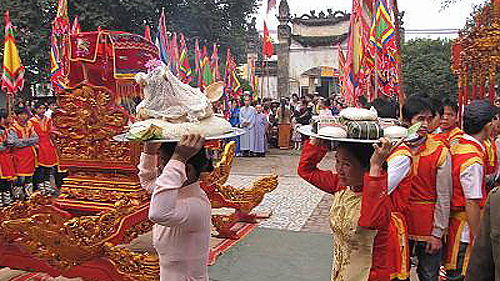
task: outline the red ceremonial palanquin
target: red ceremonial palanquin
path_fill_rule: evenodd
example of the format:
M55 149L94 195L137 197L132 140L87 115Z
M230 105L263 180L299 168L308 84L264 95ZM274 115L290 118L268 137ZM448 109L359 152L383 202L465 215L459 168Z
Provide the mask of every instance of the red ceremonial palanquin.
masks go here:
M5 148L7 149L0 151L0 179L5 180L13 180L16 178L16 174L11 148ZM1 143L5 146L8 136L8 130L4 129L0 129L0 143Z
M448 148L440 142L428 136L426 141L413 156L414 177L412 182L409 200L408 227L410 239L418 241L427 241L431 235L434 223L434 211L437 198L436 185L436 179L438 168L442 166L445 162L448 154Z
M391 218L389 227L387 256L388 256L387 264L391 280L396 278L402 280L409 278L410 266L408 239L408 233L407 218L409 210L409 203L408 199L410 194L412 180L414 175L413 169L411 168L410 172L393 192L390 196L391 202ZM403 144L395 150L387 160L389 162L396 157L401 156L408 157L412 162L412 151L408 146Z
M36 150L34 146L26 146L24 147L14 147L12 151L13 155L14 164L16 169L16 176L33 176L34 172L37 165L36 160ZM29 122L24 126L19 123L19 121L15 120L12 125L11 129L16 133L18 139L21 140L30 138L34 135L35 131L34 126Z
M447 270L453 270L457 269L457 261L461 237L464 226L467 222L465 212L466 200L460 180L460 176L464 170L474 164L479 164L483 166L487 159L483 149L479 144L471 140L461 138L451 143L452 165L453 187L450 218L445 250L444 261L444 265ZM464 276L467 269L468 261L473 244L469 243L463 267ZM485 195L485 188L486 176L483 175L482 195ZM481 208L484 206L486 196L483 197Z
M389 255L389 228L391 217L392 200L387 194L387 173L379 177L371 177L365 174L362 200L361 215L359 221L359 225L366 228L378 230L373 243L372 261L369 279L371 281L382 281L389 280L390 276L387 264L387 260ZM307 140L302 152L298 170L300 176L318 188L328 193L333 194L347 188L339 185L339 178L338 174L328 171L324 171L317 169L317 165L324 157L328 151L327 147L311 145ZM398 196L395 196L395 202L399 202ZM407 190L408 187L402 190Z
M52 142L50 136L52 128L52 118L45 116L41 119L38 115L33 116L29 122L31 123L39 137L38 151L37 158L39 166L46 167L53 167L58 165L59 163L56 148Z

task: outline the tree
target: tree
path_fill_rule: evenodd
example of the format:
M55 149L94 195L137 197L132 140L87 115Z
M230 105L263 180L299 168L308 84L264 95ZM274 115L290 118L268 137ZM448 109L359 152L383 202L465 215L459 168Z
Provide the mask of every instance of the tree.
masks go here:
M404 82L404 88L407 95L415 93L428 93L430 96L443 98L449 96L456 97L457 93L457 82L456 78L451 71L451 41L442 39L433 40L431 39L416 39L405 42L402 46L401 51Z
M82 31L94 31L99 27L103 29L125 31L138 34L143 34L145 25L149 25L155 31L162 8L165 8L169 32L181 32L185 34L193 58L194 38L199 38L201 46L206 45L211 48L214 42L220 46L221 61L225 60L225 50L229 45L238 62L242 62L246 58L245 53L246 34L251 19L251 15L255 13L261 0L241 0L237 1L225 0L121 0L117 1L101 0L68 0L70 17L79 16ZM50 47L51 23L55 15L58 0L0 0L0 7L10 10L13 24L17 27L16 42L19 48L21 59L27 70L26 79L27 85L48 81L50 64ZM4 26L4 18L0 16L0 27ZM0 40L4 42L4 35L1 31ZM29 87L24 88L26 97ZM0 60L4 60L1 53Z

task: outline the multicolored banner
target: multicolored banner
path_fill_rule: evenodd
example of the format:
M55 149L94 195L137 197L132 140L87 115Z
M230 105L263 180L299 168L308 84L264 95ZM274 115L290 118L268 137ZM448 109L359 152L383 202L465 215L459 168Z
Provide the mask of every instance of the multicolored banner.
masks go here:
M10 15L8 9L5 14L5 39L3 59L3 73L2 78L1 87L9 93L13 95L19 91L23 90L24 81L24 77L25 69L21 62L18 50L15 41L13 27L10 20Z
M162 11L159 22L157 34L156 39L156 46L158 47L161 61L166 65L168 65L169 49L169 47L168 36L166 31L165 16L163 8Z
M187 84L192 80L191 74L192 76L191 69L189 63L188 50L186 44L184 35L181 32L180 37L180 45L181 49L180 60L180 80Z

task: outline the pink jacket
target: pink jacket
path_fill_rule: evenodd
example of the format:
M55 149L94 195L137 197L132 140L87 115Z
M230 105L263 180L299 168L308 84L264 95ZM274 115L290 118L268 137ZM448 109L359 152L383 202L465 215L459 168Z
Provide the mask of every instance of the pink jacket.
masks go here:
M157 165L158 157L142 153L139 167L139 176L142 187L152 193L149 214L149 218L156 223L153 228L153 244L159 256L160 262L160 281L208 281L207 261L208 257L211 227L210 223L211 215L211 205L205 193L200 187L199 182L183 187L182 186L186 180L185 163L171 159L165 167L161 175L157 177Z

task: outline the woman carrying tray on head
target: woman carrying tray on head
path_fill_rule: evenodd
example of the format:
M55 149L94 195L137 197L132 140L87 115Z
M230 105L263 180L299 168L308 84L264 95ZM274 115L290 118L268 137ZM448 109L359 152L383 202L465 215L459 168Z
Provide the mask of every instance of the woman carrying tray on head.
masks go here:
M317 166L328 151L324 140L313 138L307 141L301 155L298 172L301 177L318 188L335 196L331 210L330 219L331 226L334 238L333 263L331 281L341 281L390 280L387 264L388 252L388 240L387 235L391 217L391 199L388 193L388 177L383 167L384 163L388 157L398 145L393 146L388 139L382 138L378 144L365 144L353 142L340 142L337 150L335 172L319 170ZM407 183L403 180L399 185Z

